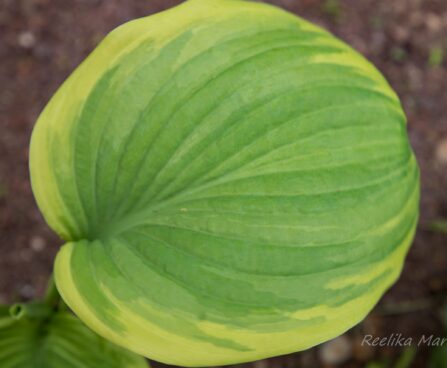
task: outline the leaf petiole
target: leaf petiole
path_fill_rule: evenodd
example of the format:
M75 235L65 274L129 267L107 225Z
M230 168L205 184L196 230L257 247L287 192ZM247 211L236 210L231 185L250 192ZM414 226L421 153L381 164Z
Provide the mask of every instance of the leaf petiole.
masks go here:
M47 305L43 303L39 302L34 302L30 303L16 303L10 306L9 311L10 316L16 320L20 320L24 318L31 318L29 319L39 318L39 319L48 317L52 314L53 310Z
M49 317L58 310L62 308L63 303L54 281L53 275L51 274L43 300L35 301L28 303L16 303L10 306L5 306L3 312L16 320L20 320L24 318L35 319L45 319ZM3 311L0 307L0 313Z

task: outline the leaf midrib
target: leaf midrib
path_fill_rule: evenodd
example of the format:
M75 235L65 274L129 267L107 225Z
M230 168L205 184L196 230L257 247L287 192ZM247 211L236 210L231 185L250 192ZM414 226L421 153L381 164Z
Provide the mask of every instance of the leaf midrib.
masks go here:
M99 228L92 238L102 240L110 239L131 229L150 221L151 217L158 214L164 209L174 204L179 204L185 198L193 194L214 186L240 179L248 178L246 176L236 173L230 176L225 176L186 190L176 194L169 198L157 202L138 211L132 212L123 217L110 222ZM403 170L399 169L397 170L393 170L390 174L383 177L379 180L373 181L365 186L376 185L387 180ZM363 186L351 186L342 190L340 189L336 191L359 189ZM411 165L411 161L414 161L414 156L411 154L408 160L408 164ZM318 192L317 195L324 194L323 192ZM181 213L181 209L179 209L179 213ZM90 240L94 239L86 239Z

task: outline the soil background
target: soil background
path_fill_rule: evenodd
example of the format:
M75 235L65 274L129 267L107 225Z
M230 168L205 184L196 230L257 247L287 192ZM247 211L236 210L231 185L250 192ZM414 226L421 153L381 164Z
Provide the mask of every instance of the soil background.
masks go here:
M421 217L415 241L408 257L401 279L385 296L364 322L333 342L304 352L237 366L262 368L337 367L364 367L374 361L381 367L394 367L404 351L401 347L361 347L363 335L387 336L398 333L417 340L423 335L447 336L439 314L447 293L447 235L432 230L432 223L447 216L447 87L447 46L447 2L442 0L273 0L268 2L289 10L328 29L370 59L382 71L401 98L407 115L410 138L420 164L422 181ZM70 0L0 0L0 304L41 296L52 269L52 262L61 242L45 224L32 197L28 169L28 148L32 128L40 111L62 82L110 30L126 21L151 14L180 3L172 0ZM405 349L404 356L412 361L407 367L428 367L433 348L417 347L414 360L407 357L414 353ZM153 367L166 367L154 362Z

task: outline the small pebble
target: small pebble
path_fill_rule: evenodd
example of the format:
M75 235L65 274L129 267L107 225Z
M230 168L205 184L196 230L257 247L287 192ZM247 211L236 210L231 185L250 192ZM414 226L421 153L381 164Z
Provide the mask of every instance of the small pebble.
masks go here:
M433 13L429 13L425 15L425 23L428 29L432 32L437 32L443 29L443 21L442 16Z
M444 165L446 165L447 163L447 139L444 139L438 143L436 149L436 158L438 162Z
M402 43L408 40L410 36L410 34L409 29L405 27L395 26L393 29L393 35L396 41L400 43Z
M45 239L39 236L33 236L30 241L30 246L32 250L36 252L40 252L44 250L46 248L46 244Z
M253 367L256 368L268 368L268 362L265 360L261 360L253 362Z
M27 284L20 286L19 292L20 296L26 299L32 299L35 295L35 288L31 285Z
M21 32L18 36L18 43L22 48L29 49L33 47L35 45L36 41L35 35L32 32L28 31L23 31L25 32Z
M336 365L341 364L345 362L351 358L352 354L352 344L350 340L347 336L343 335L325 343L320 347L319 352L319 357L322 363L330 365Z

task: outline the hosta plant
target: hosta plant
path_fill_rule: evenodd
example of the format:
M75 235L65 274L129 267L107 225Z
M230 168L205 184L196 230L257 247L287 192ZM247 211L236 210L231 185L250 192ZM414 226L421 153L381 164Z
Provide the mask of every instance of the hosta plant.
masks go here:
M9 307L0 306L0 368L148 368L148 365L143 358L109 342L91 331L59 302L57 294L51 293L44 301L38 301L28 304L15 304ZM49 291L56 291L51 286Z
M30 161L33 192L47 223L65 241L55 261L55 281L64 301L92 330L115 343L152 359L183 366L207 366L243 362L306 349L339 335L363 319L399 275L415 229L418 215L419 171L407 137L405 117L398 98L381 74L359 54L325 31L289 13L265 4L234 0L189 0L172 10L130 22L112 31L61 87L41 114L32 136Z

